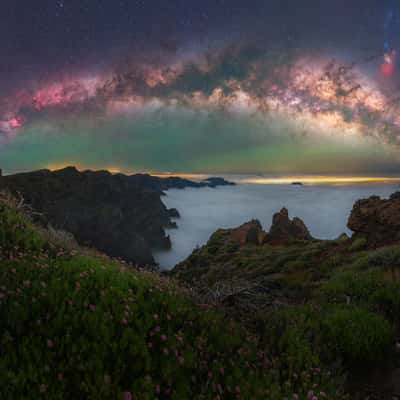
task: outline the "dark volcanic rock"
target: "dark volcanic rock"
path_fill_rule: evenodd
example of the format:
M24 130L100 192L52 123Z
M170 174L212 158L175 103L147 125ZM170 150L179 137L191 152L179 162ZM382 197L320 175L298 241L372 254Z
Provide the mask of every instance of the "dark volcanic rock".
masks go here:
M260 245L263 243L265 236L265 232L264 232L260 223L258 220L252 220L230 231L231 238L238 242L241 245L251 244Z
M289 218L288 211L286 208L282 208L280 212L274 214L271 228L265 239L265 241L270 243L275 242L284 242L288 240L294 239L301 240L311 240L312 238L306 226L303 221L299 218L295 217L291 221Z
M231 186L236 185L236 183L228 181L223 178L219 177L210 177L208 178L203 180L200 184L204 183L206 186L213 187L213 188L219 186Z
M377 196L373 196L367 199L360 200L355 203L352 210L347 224L350 229L355 232L355 236L362 236L366 238L369 245L374 246L386 245L400 241L400 193L396 193L387 200L383 199Z
M180 215L177 209L176 208L172 208L168 210L169 216L172 218L179 218L180 216Z
M400 199L400 192L396 192L394 193L390 196L391 201L392 200Z
M26 202L39 212L43 213L44 219L57 229L61 229L71 232L76 238L80 244L92 246L112 256L121 257L132 262L143 264L153 264L154 260L151 252L152 248L168 249L171 245L169 237L165 235L164 227L176 226L170 219L171 215L177 216L177 210L167 210L160 198L162 192L158 189L143 185L140 181L121 174L113 175L106 171L90 171L80 172L73 167L68 167L58 171L43 170L7 176L3 176L0 181L0 186L7 188L12 192L21 194Z

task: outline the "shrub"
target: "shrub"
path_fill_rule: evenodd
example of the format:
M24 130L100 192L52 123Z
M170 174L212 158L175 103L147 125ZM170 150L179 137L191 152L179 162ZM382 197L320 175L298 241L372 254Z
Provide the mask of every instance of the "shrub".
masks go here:
M376 310L383 313L385 317L394 322L398 323L400 319L400 284L396 283L387 283L384 287L378 288L371 296L370 301Z
M323 319L322 335L325 343L330 345L337 355L341 355L346 362L360 364L364 362L372 362L382 359L392 343L393 338L393 334L391 326L383 317L365 310L358 307L346 306L337 306L327 312L326 316Z
M7 256L14 255L14 253L21 252L38 251L45 246L45 241L27 218L19 213L13 208L2 202L0 202L0 247L3 256Z
M390 246L392 247L387 247L379 249L373 252L368 255L368 265L371 267L387 268L398 267L400 266L400 246Z
M345 303L349 302L358 304L361 303L369 303L371 297L375 291L384 285L382 274L376 271L368 272L346 271L336 274L320 288L319 295L319 299L329 302L338 303Z

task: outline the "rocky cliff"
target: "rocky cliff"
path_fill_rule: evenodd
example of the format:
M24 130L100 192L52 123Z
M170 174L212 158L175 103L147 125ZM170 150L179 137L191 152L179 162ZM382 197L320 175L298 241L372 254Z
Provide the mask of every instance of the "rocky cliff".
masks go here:
M122 174L112 174L107 171L86 171L80 172L74 167L68 167L57 171L43 170L0 177L0 188L5 188L23 198L25 202L41 214L41 222L71 232L80 244L95 247L112 256L121 257L129 261L142 264L154 264L152 249L169 249L171 245L169 237L165 233L164 228L177 227L170 219L180 217L177 209L167 209L160 198L163 194L163 190L188 187L199 188L233 184L221 178L212 178L200 182L196 182L177 177L162 178L145 174L126 175Z
M1 177L0 186L23 197L24 201L42 214L41 219L43 223L49 223L56 228L71 232L80 244L96 247L112 256L121 257L132 262L144 264L155 264L151 251L152 248L158 248L167 249L171 246L169 238L165 233L164 228L174 226L170 218L178 215L176 210L168 210L160 199L162 192L156 188L151 188L130 177L121 174L113 175L106 171L90 171L80 172L72 166L64 169L52 172L48 170L44 170Z

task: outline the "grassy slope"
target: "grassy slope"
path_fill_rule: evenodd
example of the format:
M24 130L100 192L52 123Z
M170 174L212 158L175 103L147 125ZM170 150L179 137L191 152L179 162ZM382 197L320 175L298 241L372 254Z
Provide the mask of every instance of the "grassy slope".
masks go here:
M36 227L8 200L0 199L0 399L255 399L292 397L293 393L305 399L309 390L327 392L330 398L338 398L336 385L331 376L314 369L313 360L307 360L308 373L299 375L284 366L286 362L277 356L272 357L258 346L259 342L236 324L224 318L216 312L197 306L173 282L153 274L130 269L119 263L101 257L80 255L66 250L49 240L49 235Z

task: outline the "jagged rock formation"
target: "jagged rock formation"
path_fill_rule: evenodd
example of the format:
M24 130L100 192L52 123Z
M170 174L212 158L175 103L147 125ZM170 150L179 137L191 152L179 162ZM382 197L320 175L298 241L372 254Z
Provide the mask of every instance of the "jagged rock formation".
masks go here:
M252 220L236 228L231 230L231 238L238 242L242 246L249 244L260 245L263 243L265 236L265 232L264 232L260 223L258 220Z
M367 199L358 200L354 205L348 220L348 228L353 231L355 237L365 237L369 246L377 246L394 243L400 241L400 193L396 192L388 199L382 199L377 196L373 196Z
M313 239L308 229L304 223L300 218L295 217L290 221L287 208L282 208L279 212L274 214L271 227L268 233L265 232L258 220L252 220L234 229L228 230L230 238L237 242L242 246L244 246L248 244L261 245L265 243L272 244L282 244L292 240L311 240Z
M282 208L280 212L274 214L271 228L265 239L265 243L285 242L292 239L303 240L311 240L312 237L308 229L304 223L299 217L295 217L290 221L288 211L286 208Z

